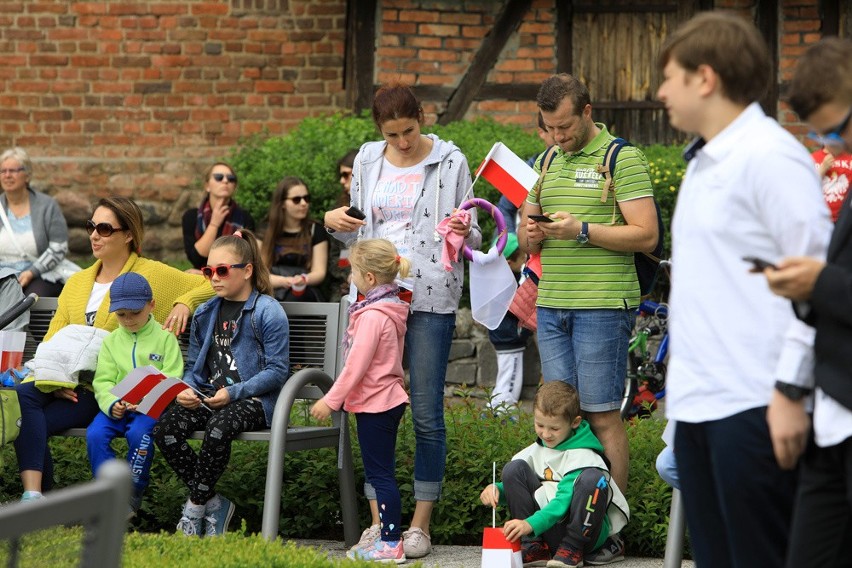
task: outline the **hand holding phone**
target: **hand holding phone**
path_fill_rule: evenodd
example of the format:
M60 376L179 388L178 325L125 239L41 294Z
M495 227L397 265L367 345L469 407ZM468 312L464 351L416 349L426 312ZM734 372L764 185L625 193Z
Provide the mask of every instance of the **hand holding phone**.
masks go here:
M751 270L754 272L763 272L767 268L771 268L777 271L777 266L770 262L755 256L746 256L741 259L752 264L753 265Z
M365 213L355 206L351 206L345 213L346 215L354 218L360 220L364 220L366 217Z
M542 214L529 214L528 218L536 222L543 223L550 223L555 221L551 218Z

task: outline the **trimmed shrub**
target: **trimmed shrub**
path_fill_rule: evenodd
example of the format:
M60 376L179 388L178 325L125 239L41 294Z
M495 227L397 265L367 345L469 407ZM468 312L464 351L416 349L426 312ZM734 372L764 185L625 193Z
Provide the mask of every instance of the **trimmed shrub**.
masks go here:
M480 402L467 397L447 400L446 417L448 444L447 466L442 498L437 504L431 528L435 544L479 545L483 527L491 525L491 511L479 503L479 493L491 480L492 461L497 463L498 471L517 452L533 440L534 432L531 414L521 412L518 423L506 422L492 416L481 417ZM329 538L342 540L335 451L328 449L287 454L279 532L286 538ZM631 449L630 480L627 495L633 517L625 532L629 554L663 556L671 491L657 476L654 463L663 443L661 439L662 423L656 420L641 420L626 425ZM235 441L229 465L217 488L237 505L235 525L243 518L247 533L260 532L267 457L267 444ZM173 533L187 494L186 488L158 453L141 512L132 525L136 531ZM83 439L54 437L51 441L58 487L85 482L91 478ZM409 411L401 424L397 447L397 476L403 496L403 519L406 524L415 508L412 494L414 435ZM16 471L14 450L9 446L1 449L5 464L0 481L0 501L17 500L22 490ZM357 486L362 487L364 476L353 418L351 424ZM369 523L369 509L365 499L359 498L359 510L362 528ZM293 410L294 423L308 423L307 404ZM498 523L508 519L508 511L502 507L498 512ZM116 447L122 456L127 449L121 440Z

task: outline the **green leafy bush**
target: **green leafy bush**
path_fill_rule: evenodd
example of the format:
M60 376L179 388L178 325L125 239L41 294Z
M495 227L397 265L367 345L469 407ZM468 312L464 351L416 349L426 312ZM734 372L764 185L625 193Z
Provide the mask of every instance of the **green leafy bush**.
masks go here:
M363 143L381 138L368 113L356 116L338 114L322 117L306 118L295 129L280 137L255 136L244 140L233 148L228 159L238 173L240 180L237 199L257 219L267 218L270 196L281 177L295 175L305 180L313 196L312 215L317 219L334 206L341 190L337 174L336 161L350 150L359 148ZM526 131L515 125L500 124L489 118L479 118L472 121L459 121L445 126L437 125L424 128L424 132L432 132L445 140L453 141L467 157L472 176L495 142L500 141L525 160L543 151L542 144L536 133ZM656 145L643 148L650 162L652 183L668 227L677 191L685 168L681 155L682 146L674 147ZM500 193L483 178L474 185L473 194L494 203L499 199ZM494 225L488 215L479 215L484 235L492 236Z
M496 462L498 470L518 451L530 443L534 434L531 414L520 413L518 424L489 416L481 417L480 403L469 398L447 400L446 418L448 442L447 466L442 498L437 504L431 529L435 544L479 545L483 527L491 525L491 511L479 503L479 493L491 480L492 462ZM279 532L286 538L329 538L342 540L335 451L328 449L287 454ZM662 423L656 420L642 420L626 425L631 451L630 479L627 495L633 517L625 532L629 554L661 556L664 550L671 491L656 474L655 459L663 444L660 438ZM260 532L268 446L261 443L235 442L228 467L217 488L237 505L235 525L243 518L247 533ZM158 454L153 466L151 483L146 493L141 514L132 522L135 531L173 533L187 494L185 487ZM90 479L83 438L52 438L51 443L54 458L57 486L77 484ZM403 523L408 523L414 508L412 494L414 435L409 412L400 427L397 448L397 476L403 496ZM0 481L0 502L18 499L22 490L16 471L15 455L10 445L1 449L5 464ZM362 487L364 479L353 419L351 423L357 487ZM296 423L307 423L307 405L294 408L292 420ZM369 512L366 500L360 498L359 509L362 528L368 524ZM508 511L503 507L498 512L498 523L507 520ZM127 448L120 442L117 449L123 455Z

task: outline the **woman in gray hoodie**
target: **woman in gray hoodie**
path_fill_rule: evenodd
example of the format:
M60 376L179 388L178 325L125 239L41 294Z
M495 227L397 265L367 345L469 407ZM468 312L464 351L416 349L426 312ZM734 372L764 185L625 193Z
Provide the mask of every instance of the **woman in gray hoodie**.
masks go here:
M422 135L423 110L410 88L402 85L383 86L375 95L372 112L374 120L384 140L364 144L355 159L350 193L352 206L357 212L345 206L327 212L324 219L327 230L347 245L360 238L384 238L393 242L400 254L411 262L411 276L399 283L402 289L401 297L411 303L405 347L409 360L411 405L416 439L414 485L415 509L409 530L403 533L406 558L419 558L431 552L429 532L432 509L440 496L446 461L446 434L443 410L444 385L449 351L455 326L455 314L462 292L464 276L463 262L453 262L451 270L445 270L440 258L445 239L436 231L438 223L453 214L467 195L472 181L467 161L458 147L433 135ZM454 217L449 224L452 232L464 238L467 245L476 248L481 244L481 233L473 213L468 221ZM374 491L368 484L365 488L373 515L373 526L364 531L359 547L378 539L380 522Z

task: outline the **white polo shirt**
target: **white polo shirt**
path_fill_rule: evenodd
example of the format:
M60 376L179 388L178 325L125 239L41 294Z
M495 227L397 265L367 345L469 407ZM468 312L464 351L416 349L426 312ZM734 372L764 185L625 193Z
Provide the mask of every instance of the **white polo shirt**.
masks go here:
M772 294L763 275L749 273L750 265L741 258L754 255L774 263L786 256L801 255L824 258L832 229L828 209L823 200L820 183L806 149L753 102L732 123L698 151L689 163L679 194L672 225L672 287L670 299L670 355L667 384L667 417L685 422L701 422L723 418L768 404L776 380L812 387L814 330L796 319L790 301Z

